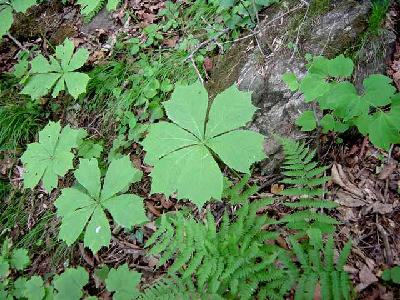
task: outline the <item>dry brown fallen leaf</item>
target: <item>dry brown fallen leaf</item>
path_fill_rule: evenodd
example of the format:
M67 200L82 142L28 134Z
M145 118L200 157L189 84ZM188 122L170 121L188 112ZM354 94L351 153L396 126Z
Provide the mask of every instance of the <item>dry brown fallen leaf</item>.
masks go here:
M334 201L343 206L350 207L361 207L366 205L367 203L354 195L344 191L338 191L336 195L337 195L337 199L334 200Z
M391 204L386 204L379 202L375 202L375 203L371 205L372 210L374 213L387 214L392 213L394 209L397 205Z
M174 48L176 45L179 39L179 36L174 36L170 38L168 38L163 40L163 44L168 47L170 48Z
M356 288L359 292L363 290L369 286L370 285L378 281L378 279L372 272L367 265L364 265L360 271L359 274L360 285L359 283Z
M274 194L280 194L284 189L284 185L280 184L272 184L271 189L271 193Z
M364 196L362 192L353 184L348 180L340 164L336 163L334 163L331 170L332 181L347 191L361 198L365 197Z

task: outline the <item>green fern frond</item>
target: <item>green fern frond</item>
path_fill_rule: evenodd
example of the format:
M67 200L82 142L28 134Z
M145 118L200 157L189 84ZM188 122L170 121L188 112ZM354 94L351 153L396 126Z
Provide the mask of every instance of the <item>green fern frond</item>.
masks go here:
M350 300L351 296L350 283L351 282L348 274L344 272L340 272L340 290L342 291L342 295L345 300Z
M282 195L291 197L294 200L285 202L284 205L291 208L305 209L285 216L279 221L286 223L286 227L303 232L310 228L318 228L324 232L332 232L334 229L334 225L338 223L336 220L322 213L316 213L315 209L331 209L337 206L336 202L325 200L320 198L326 194L324 185L330 178L324 174L328 167L326 166L318 166L318 162L313 161L316 151L310 149L303 144L290 139L278 138L283 147L285 155L285 160L282 167L282 173L285 177L281 182L290 186L281 192Z
M168 277L164 277L151 286L145 289L143 293L137 298L140 300L168 300L172 299L181 300L193 300L197 299L214 300L222 300L223 298L218 295L214 294L210 294L203 292L199 292L190 279L184 280L175 276Z
M344 246L339 256L338 260L336 264L336 269L339 271L343 271L343 268L346 263L346 262L351 251L352 243L352 242L350 239Z
M224 177L224 188L223 192L222 197L228 199L231 204L243 204L247 203L249 197L253 195L258 191L259 187L256 185L250 185L248 182L250 178L250 174L245 174L240 180L237 184L233 184L230 180Z
M332 285L331 292L332 290L333 299L342 299L342 293L340 287L340 273L337 271L333 271L331 274L332 281Z
M315 209L321 208L332 209L337 207L338 205L336 202L324 200L304 199L299 199L298 202L286 202L282 204L284 205L291 208L317 208Z
M205 291L211 294L217 294L222 297L235 298L239 297L245 299L251 297L258 291L259 287L276 284L276 288L270 288L270 292L274 291L278 294L284 280L292 277L285 275L288 271L283 264L278 269L275 264L280 252L284 250L275 245L266 244L265 241L275 239L279 233L262 230L263 226L268 222L267 217L258 215L259 209L274 202L270 199L264 199L244 204L237 210L231 219L225 211L218 232L214 216L209 212L204 220L196 220L192 216L184 217L180 211L165 217L161 217L160 226L161 235L157 230L154 234L156 238L151 237L145 246L152 247L150 253L154 255L160 254L163 263L173 258L175 262L168 268L168 275L177 276L183 280L193 280L197 291ZM263 277L263 274L277 274L275 276Z
M342 251L342 259L335 264L333 259L335 246L333 236L329 235L324 245L322 238L322 233L317 229L311 229L307 231L309 239L302 243L289 236L289 241L294 253L296 254L296 258L300 265L298 269L299 273L297 277L297 286L295 290L295 299L314 299L315 288L319 281L320 285L322 299L332 300L351 299L351 282L348 275L341 266L344 265L349 251L350 243L346 244ZM285 253L279 257L286 265L290 265L289 259ZM290 266L289 271L296 267ZM297 271L290 271L292 273Z

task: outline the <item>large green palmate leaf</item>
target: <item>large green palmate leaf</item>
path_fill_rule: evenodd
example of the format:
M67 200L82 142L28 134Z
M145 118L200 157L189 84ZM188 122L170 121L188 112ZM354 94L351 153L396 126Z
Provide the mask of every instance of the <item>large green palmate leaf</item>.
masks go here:
M74 155L70 150L77 147L81 139L85 137L86 133L83 129L76 130L69 127L68 125L61 130L61 126L59 122L49 122L44 129L39 132L39 142L35 143L29 144L21 159L24 165L24 186L27 188L33 188L42 180L44 188L49 192L58 185L58 176L64 176L73 166L73 161Z
M89 52L85 49L78 49L74 54L74 45L72 41L67 38L62 45L57 46L55 56L50 56L49 62L44 56L40 54L34 58L31 62L30 76L28 81L21 93L29 95L34 99L37 99L48 94L51 89L52 91L52 97L56 98L61 91L66 90L73 98L77 99L79 95L85 93L87 84L90 78L86 73L75 72L85 64L89 56Z
M57 215L62 218L59 237L69 245L75 242L84 230L84 245L88 247L95 253L103 246L107 246L111 238L111 232L109 222L105 213L105 208L109 212L117 224L130 229L133 225L141 223L147 220L142 199L138 196L131 194L120 194L132 183L139 181L142 175L140 171L134 168L128 156L123 156L122 158L113 160L109 166L104 179L103 186L101 183L101 176L97 159L81 159L79 167L75 172L75 177L80 186L63 189L60 197L56 200L55 205L57 209Z
M252 131L239 129L247 124L251 119L256 109L251 103L251 95L247 92L240 92L237 87L233 86L216 96L208 112L208 99L207 90L198 82L189 86L178 85L174 91L170 100L164 103L168 117L175 123L161 122L150 126L149 132L142 144L146 152L145 162L155 167L151 173L152 181L151 193L163 193L169 196L176 192L177 199L191 199L199 208L211 198L221 199L223 188L223 176L216 160L218 158L229 167L239 172L250 173L250 165L265 158L263 147L264 137L260 134Z

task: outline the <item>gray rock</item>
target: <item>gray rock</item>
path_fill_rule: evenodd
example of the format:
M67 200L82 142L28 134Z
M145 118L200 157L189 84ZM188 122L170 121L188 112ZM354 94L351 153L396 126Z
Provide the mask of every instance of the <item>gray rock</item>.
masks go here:
M110 31L111 32L115 31L122 26L120 26L116 25L110 17L110 13L104 8L97 14L96 14L90 22L82 26L81 31L82 32L86 34L93 34L98 30L100 29L106 32Z
M396 40L396 34L390 30L385 29L378 35L374 36L370 36L358 54L358 62L356 71L353 79L357 88L361 91L363 89L362 84L363 80L367 77L372 74L385 74L387 65L391 58L395 50Z
M361 1L337 0L332 8L325 13L314 15L304 4L298 3L290 8L276 7L267 11L267 17L259 27L261 32L257 36L257 41L253 36L241 41L228 52L217 65L213 72L209 86L210 94L214 95L236 82L241 90L253 91L253 102L259 109L249 127L267 136L266 137L265 150L270 159L265 168L265 172L270 172L274 170L280 161L280 148L273 138L273 133L286 137L299 138L305 135L296 128L295 120L308 106L303 100L302 95L298 93L292 93L282 81L282 75L290 70L302 78L306 72L304 55L308 53L332 57L344 51L356 42L367 27L367 21L370 5L370 1ZM288 43L296 44L296 51L289 49Z

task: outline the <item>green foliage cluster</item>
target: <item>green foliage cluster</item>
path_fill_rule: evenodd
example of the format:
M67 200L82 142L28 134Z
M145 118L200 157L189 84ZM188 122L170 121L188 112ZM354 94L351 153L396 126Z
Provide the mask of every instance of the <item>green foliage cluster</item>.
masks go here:
M180 86L176 88L170 101L165 102L167 114L174 123L162 122L150 126L149 133L142 144L147 152L146 161L155 166L151 174L153 178L152 193L160 192L170 196L176 190L178 199L190 199L200 207L211 198L221 199L223 188L223 176L214 156L214 152L227 165L240 172L249 173L251 164L264 158L263 148L263 136L252 131L237 128L245 125L251 118L255 110L251 103L249 94L240 92L234 86L216 97L208 113L208 99L206 89L199 83L189 86ZM82 158L74 174L77 182L74 187L63 189L61 195L55 203L58 215L62 220L59 237L69 245L73 244L84 231L84 244L96 253L102 246L107 246L111 238L111 232L105 209L109 212L117 224L128 229L147 220L143 205L142 199L136 195L124 194L129 185L140 180L142 173L133 167L128 156L112 157L102 185L100 169L96 158ZM59 176L65 176L68 171L74 168L73 161L75 154L72 149L77 147L79 156L99 156L99 150L91 140L83 141L87 133L81 129L72 129L68 126L61 128L60 122L50 122L39 134L39 142L30 144L21 159L24 165L24 187L33 188L41 181L48 192L57 187ZM247 145L242 149L235 146L244 140ZM95 147L94 151L86 147Z
M318 282L320 286L321 299L344 299L346 300L353 299L352 294L351 281L348 274L343 269L351 250L351 241L347 242L343 247L336 262L334 258L335 254L334 238L330 235L324 245L322 235L320 229L307 229L308 243L302 245L292 237L288 237L294 254L295 254L300 265L295 292L295 299L314 299L315 292Z
M295 274L288 274L288 270L277 267L274 263L280 252L279 248L264 242L276 238L277 233L262 230L262 226L267 223L266 216L257 216L257 210L273 202L269 199L245 204L235 214L235 221L231 223L228 214L224 214L219 232L213 215L209 212L204 223L185 216L179 212L169 217L165 215L161 216L160 226L145 246L152 246L150 254L162 254L159 261L160 266L164 264L174 256L174 263L168 268L169 274L179 273L183 279L195 277L198 291L219 295L225 299L232 299L238 296L242 299L251 299L254 293L261 299L268 297L276 299L282 298L285 293L291 288L290 276Z
M12 270L22 271L28 266L30 262L27 250L22 248L18 249L12 249L12 244L10 239L4 239L1 249L0 264L0 276L3 284L7 285L7 279L10 274Z
M50 56L48 61L41 53L30 62L31 66L29 73L30 75L24 88L20 93L30 95L33 99L37 99L48 94L51 89L53 98L57 97L59 93L67 88L70 95L76 99L80 94L85 93L87 84L90 78L87 74L78 72L76 70L82 67L88 59L90 53L85 49L79 49L74 53L75 46L71 40L66 39L63 44L56 47L55 56Z
M212 197L217 200L223 197L241 206L232 220L226 212L218 225L210 212L205 221L199 221L180 212L173 215L162 215L159 228L147 243L153 255L161 254L159 266L175 260L168 270L170 278L165 278L142 294L137 293L136 285L140 278L125 266L117 270L133 285L117 280L119 275L112 270L106 283L107 289L115 292L115 297L123 299L127 294L147 299L173 286L186 287L177 293L175 289L171 289L176 297L192 294L205 298L251 299L255 295L260 298L281 299L295 286L298 299L310 299L318 282L323 286L328 299L349 299L350 287L347 275L343 272L341 263L334 268L330 258L333 247L333 238L329 237L326 248L322 248L322 232L331 232L336 221L328 216L316 213L315 209L336 207L333 203L319 198L324 194L323 184L329 179L322 175L326 169L313 161L315 154L302 144L289 140L281 139L286 155L283 173L286 177L283 182L294 186L283 191L283 195L299 197L297 201L284 203L289 207L304 209L276 221L256 214L259 209L271 204L274 200L268 199L248 203L247 198L258 190L257 186L247 187L251 164L264 158L262 135L248 130L238 129L250 121L255 110L251 103L249 94L238 91L236 87L232 87L220 94L209 104L207 92L199 82L188 86L177 85L169 101L164 104L168 117L174 123L162 122L150 125L148 134L142 143L146 152L145 161L154 166L152 173L152 191L170 195L176 191L178 199L187 198L193 201L200 207ZM111 230L106 210L115 223L128 229L147 220L142 199L135 195L125 193L130 184L140 180L142 173L133 168L128 156L118 156L111 159L103 181L97 158L82 158L74 174L76 182L72 188L64 188L55 203L57 214L61 219L60 238L70 245L83 235L84 244L95 253L111 241ZM80 147L91 147L95 144L89 140L83 141L86 135L85 131L62 127L58 123L50 122L39 134L39 142L30 144L22 157L26 169L25 186L33 188L41 179L48 191L57 186L58 176L64 176L68 170L73 169L73 159L80 151ZM264 230L266 226L272 226L283 224L309 238L306 243L297 241L298 234L290 237L291 251L273 244L278 232ZM236 171L246 174L236 186L225 180L218 165L223 162ZM33 286L39 286L43 283L39 277L28 282ZM341 262L345 263L349 246L345 246ZM341 295L334 291L338 284L344 289ZM292 254L296 254L297 262L291 259ZM316 257L324 257L324 261L319 261ZM79 150L72 152L73 147Z
M309 229L316 228L323 232L334 232L334 225L339 223L333 218L325 214L319 213L315 210L336 208L337 204L330 200L322 199L326 192L324 185L330 178L324 175L328 167L324 166L318 166L318 162L314 161L316 151L308 148L305 144L289 139L279 138L285 154L285 159L282 166L282 173L285 177L281 182L290 186L281 192L282 195L298 198L294 201L284 202L283 204L288 207L302 210L286 215L279 221L285 223L288 228L298 230L304 232Z
M165 8L159 12L160 21L156 24L151 24L142 29L138 37L128 39L123 37L116 42L114 54L116 59L105 65L98 66L89 74L91 79L88 85L87 97L92 100L87 104L92 108L98 110L106 110L112 118L120 123L119 135L128 135L128 141L137 141L136 136L141 134L145 120L153 122L164 117L161 101L168 98L176 82L184 84L193 82L198 78L190 58L194 61L201 73L205 75L202 66L206 57L218 51L222 52L229 48L231 37L237 37L241 28L238 24L232 28L228 28L221 15L231 9L222 9L218 0L209 1L197 0L190 1L165 1ZM136 125L131 127L121 124L127 117L132 109L139 112L135 114ZM120 56L126 56L130 58L121 62ZM172 45L165 47L166 43Z
M37 1L35 0L0 0L0 41L3 36L8 33L14 21L14 13L24 13L32 6L36 5Z
M282 299L293 287L295 291L295 299L314 299L315 288L320 284L323 299L351 299L351 281L343 268L351 249L350 241L344 246L336 263L334 263L334 239L330 234L324 246L322 232L315 228L307 229L307 241L300 242L293 236L289 237L291 249L285 249L271 243L280 233L262 229L271 223L265 215L259 217L256 212L261 208L272 203L271 198L244 204L236 213L232 221L225 212L218 230L213 216L209 212L205 221L196 221L193 217L185 216L181 211L171 215L162 215L158 229L145 246L152 246L150 254L160 254L159 267L174 258L174 262L168 269L171 279L165 278L143 293L149 297L143 299L155 299L159 297L178 297L175 290L179 290L182 299L186 299L183 295L201 295L202 299L263 299ZM189 283L194 279L194 285Z
M249 173L252 164L265 158L263 150L263 136L253 131L238 129L250 121L256 109L251 103L250 93L241 92L234 86L217 95L209 109L208 93L200 82L188 86L177 86L169 101L165 102L164 106L168 116L174 123L160 122L150 126L149 133L142 143L146 152L145 162L155 167L151 173L152 181L152 193L163 193L168 196L177 191L177 199L189 198L200 207L211 198L220 199L223 191L223 176L215 159L215 153L227 165L238 172ZM241 147L236 146L241 143Z
M183 279L176 276L170 276L166 277L166 275L145 289L138 299L141 300L155 300L153 299L162 300L176 299L179 300L194 299L215 300L221 300L225 299L217 294L211 294L207 292L199 291L194 284L191 278L187 279Z
M127 264L102 272L101 280L114 299L266 299L283 299L291 290L295 290L295 299L313 299L316 286L320 286L324 299L351 299L350 277L343 270L351 245L347 242L335 264L333 257L335 247L333 236L324 234L333 232L336 220L315 210L335 208L335 203L324 199L325 169L313 160L316 152L297 142L281 139L286 155L283 183L291 186L281 193L294 199L283 204L299 210L276 221L258 212L275 201L271 198L249 202L248 198L258 192L258 186L248 184L251 165L265 158L262 134L242 129L251 119L256 109L251 103L250 93L240 92L234 85L210 101L206 90L199 82L189 85L197 76L192 64L201 65L208 54L217 50L215 43L198 48L205 40L224 41L244 28L253 28L257 23L257 12L277 1L271 0L195 0L191 1L168 1L160 14L164 21L144 27L140 37L116 42L116 55L125 51L132 58L97 67L89 75L78 72L88 59L88 50L75 48L73 42L67 39L55 49L55 54L47 59L40 54L29 63L29 52L21 52L14 74L24 86L22 93L36 100L50 93L54 98L64 89L76 100L83 94L95 100L88 105L108 105L119 124L118 135L108 153L108 164L99 164L99 160L105 157L102 144L86 138L86 131L51 122L40 132L38 142L29 144L21 159L24 166L24 186L32 189L41 182L48 193L57 187L59 179L73 170L74 185L63 189L54 204L61 222L59 237L69 246L79 240L95 254L110 243L113 226L128 229L147 221L142 198L129 192L130 185L141 180L142 173L133 167L129 156L121 154L134 141L139 142L144 134L149 132L141 143L146 151L145 162L153 167L151 192L193 201L200 209L208 200L228 200L232 213L225 212L219 221L209 211L204 221L180 211L161 215L156 231L146 244L152 255L160 255L159 266L170 265L167 276L141 293L137 288L142 275L129 269ZM343 84L345 95L349 90L347 82L343 80L353 72L353 63L342 56L330 61L319 56L310 62L308 75L299 83L294 75L286 74L285 79L293 90L301 89L307 101L317 101L323 109L329 110L334 121L330 128L327 120L320 122L325 130L333 130L341 124L359 126L366 115L373 120L392 102L392 111L388 115L390 120L398 114L399 103L386 78L372 76L364 82L366 90L360 97L369 104L357 108L356 113L343 110L344 103L352 98L341 94ZM18 249L11 252L6 240L0 260L1 296L28 299L78 299L84 297L83 287L89 282L89 274L81 267L67 269L51 281L37 276L18 276L30 262L26 250ZM82 14L91 19L105 4L105 0L78 0ZM278 246L276 239L280 234L278 225L284 224L289 230L289 249ZM32 0L4 2L0 1L0 16L10 10L18 11L17 3L36 3ZM232 171L246 174L235 185L224 177L222 170L224 164ZM177 32L186 34L168 50L162 45ZM309 116L297 122L310 130L318 123ZM107 10L116 10L120 0L107 0ZM164 109L169 120L147 125L165 117ZM370 106L377 110L369 115ZM343 96L337 103L331 99ZM377 96L385 98L376 102ZM163 102L171 94L171 100Z
M292 91L299 90L304 96L305 103L316 102L324 113L323 119L316 120L316 114L312 111L305 111L296 122L305 131L312 131L320 124L324 133L331 131L340 133L346 131L349 127L356 126L363 135L368 136L372 143L377 147L388 150L391 144L400 143L400 126L398 121L400 116L400 95L392 84L392 80L384 75L372 74L363 81L363 92L359 94L355 86L347 79L352 75L354 67L352 60L341 55L333 59L328 59L324 57L313 57L308 65L308 73L302 80L298 81L295 75L291 73L284 74L283 79Z
M127 228L147 220L141 198L131 194L123 194L131 183L141 180L142 173L133 167L128 156L124 156L111 162L106 173L103 184L101 184L101 173L96 158L84 158L80 160L79 166L74 173L77 182L75 187L63 189L61 195L55 203L58 216L62 218L62 223L59 237L69 245L75 242L83 231L85 231L84 242L93 252L97 252L102 246L107 246L111 238L110 226L104 210L107 209L118 224ZM75 156L71 149L83 144L82 139L87 135L84 130L71 129L68 125L61 129L60 123L50 122L39 134L39 142L30 144L20 160L24 163L24 187L33 188L42 180L44 186L50 193L58 184L58 177L63 176L74 167L73 160Z
M19 80L14 74L6 73L2 73L0 76L0 150L14 150L31 141L37 132L42 128L43 120L46 116L46 111L43 110L39 104L28 100L26 96L19 94L20 90Z

